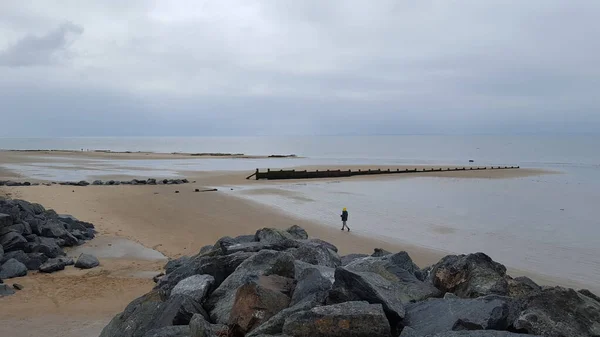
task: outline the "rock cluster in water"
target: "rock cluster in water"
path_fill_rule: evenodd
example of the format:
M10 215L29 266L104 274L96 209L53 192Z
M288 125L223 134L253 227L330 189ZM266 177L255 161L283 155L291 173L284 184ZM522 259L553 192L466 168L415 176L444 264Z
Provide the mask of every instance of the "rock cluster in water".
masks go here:
M60 215L52 210L47 210L41 205L20 200L0 200L0 284L0 297L14 293L12 289L2 282L3 280L27 275L28 271L32 270L49 273L65 269L66 265L74 265L80 268L91 268L98 265L98 260L90 255L83 254L75 261L64 253L63 248L79 245L95 237L94 225L80 221L69 215Z
M104 181L100 180L96 180L90 183L90 182L84 180L75 182L61 182L43 183L39 183L8 181L0 181L0 186L37 186L42 185L49 186L59 184L57 185L76 186L103 185L110 185L108 186L117 185L173 185L184 184L189 183L188 179L158 179L151 178L147 179L133 179L128 181L110 180Z
M560 287L542 287L526 277L512 278L506 274L506 268L483 253L446 256L435 265L422 269L415 265L406 252L392 253L377 248L373 255L355 254L340 257L334 245L318 239L310 239L302 228L294 226L286 230L264 228L251 235L221 238L215 245L203 247L198 254L169 261L166 265L164 275L155 278L156 286L152 291L132 302L104 328L100 337L205 337L209 336L252 337L284 336L305 337L337 336L352 337L515 337L519 336L582 337L600 336L600 299L587 290L577 291Z

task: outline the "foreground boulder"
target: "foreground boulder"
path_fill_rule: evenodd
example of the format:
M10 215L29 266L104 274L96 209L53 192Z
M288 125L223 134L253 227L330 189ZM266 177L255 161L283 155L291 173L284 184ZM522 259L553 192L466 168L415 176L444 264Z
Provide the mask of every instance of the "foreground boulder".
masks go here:
M290 295L294 286L293 280L288 278L274 275L268 276L259 276L258 280L249 282L237 289L235 300L231 311L229 320L230 336L235 337L242 337L282 310L288 307L290 300Z
M474 331L452 331L444 332L432 335L425 335L428 337L536 337L531 335L518 334L504 331L484 330L476 330ZM424 335L419 334L413 329L407 326L402 332L401 337L424 337Z
M294 258L289 253L267 250L263 250L244 261L238 267L211 295L207 301L206 305L210 312L210 316L213 322L223 324L228 324L231 311L235 300L237 289L251 280L255 280L262 275L277 275L293 279L295 270L294 263Z
M200 303L202 303L207 295L210 288L214 282L214 278L210 275L193 275L181 281L175 286L171 292L171 295L179 294L188 296Z
M347 302L339 304L327 306L317 307L310 310L297 313L292 315L286 319L283 328L283 333L296 337L390 337L390 327L381 305L364 302Z
M572 289L568 289L560 287L556 287L546 289L526 299L523 310L516 319L513 326L519 331L531 334L537 334L550 337L575 336L582 337L595 337L600 336L600 303L591 298L579 293Z
M22 250L27 242L27 241L21 234L12 231L8 231L8 232L1 236L0 237L0 245L2 245L4 251L7 252L18 250Z
M352 301L365 301L372 304L381 304L386 314L389 319L393 329L397 329L401 321L405 314L405 310L402 298L404 296L403 291L398 285L384 278L378 274L370 272L356 272L341 268L337 268L335 274L335 282L327 300L328 304L340 303Z
M332 287L332 282L323 276L319 270L315 268L310 268L305 270L304 270L300 276L296 276L297 279L297 283L293 293L290 305L295 305L304 301L311 296L315 296L324 300L327 298Z
M348 264L345 269L357 272L369 272L377 274L394 284L399 290L398 295L403 303L421 301L431 297L441 297L442 293L430 283L421 281L418 277L422 277L420 270L412 261L406 252L401 252L397 254L389 254L379 258L371 257L356 260Z
M25 276L27 273L27 268L24 264L13 258L11 258L3 264L0 268L0 279L6 279Z
M189 326L169 326L165 327L151 330L144 334L143 337L190 337L190 330Z
M128 305L123 312L115 316L107 326L101 332L100 337L142 337L148 332L153 330L175 325L188 325L194 314L204 315L201 305L186 296L180 295L175 295L164 302L158 291L154 291L135 300Z
M52 273L57 271L64 270L66 265L66 261L59 258L52 258L54 259L49 259L48 261L41 265L39 271L45 273Z
M84 254L82 253L78 258L74 265L76 268L83 269L90 269L96 267L100 265L99 261L95 256L88 254Z
M285 230L295 239L300 240L304 240L308 239L308 235L306 231L302 227L295 225L294 225Z
M464 299L460 298L452 299L429 299L425 301L411 304L407 306L403 324L415 330L418 336L427 336L457 330L507 330L516 315L515 309L511 299L497 296L490 296L474 299Z
M191 276L202 274L211 275L214 279L213 287L218 287L230 274L234 272L239 265L247 259L256 253L240 253L223 256L200 256L194 257L160 279L156 287L162 291L167 296L171 293L172 289L181 281Z
M436 287L444 292L450 292L460 297L467 298L474 298L491 294L504 295L508 295L508 283L506 279L506 269L503 265L493 261L490 257L483 253L476 253L465 255L450 255L445 257L430 269L428 279Z

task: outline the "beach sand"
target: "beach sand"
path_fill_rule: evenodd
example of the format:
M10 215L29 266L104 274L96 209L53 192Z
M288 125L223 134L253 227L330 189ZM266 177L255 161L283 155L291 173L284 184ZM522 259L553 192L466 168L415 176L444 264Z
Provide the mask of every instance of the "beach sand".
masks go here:
M222 192L194 192L195 188L234 186L245 184L263 184L269 193L278 193L277 188L271 189L272 183L267 181L245 180L246 172L181 172L195 183L180 185L130 186L92 186L82 187L62 186L0 187L0 194L39 203L60 213L70 214L82 220L94 223L101 237L116 237L129 239L160 252L170 258L197 253L202 246L212 244L223 236L235 236L254 233L258 229L265 227L287 228L292 225L299 225L306 229L311 237L317 237L335 244L342 255L350 253L372 253L374 248L380 247L393 252L406 250L419 266L431 265L449 253L397 242L386 241L341 231L294 217L254 202L232 196ZM111 259L103 258L101 268L85 271L70 270L49 275L33 274L8 282L24 284L25 289L10 297L0 299L0 336L97 336L105 324L131 301L154 287L149 272L159 273L165 262L123 258ZM519 169L515 170L425 173L444 177L502 178L549 173L540 170ZM579 288L577 283L511 270L512 276L527 275L545 284L561 284ZM0 163L8 158L17 163L21 160L34 160L29 153L2 152L0 156ZM0 175L24 179L8 171L0 171ZM376 179L405 179L410 177L380 176ZM372 177L355 177L350 179L375 179ZM135 271L145 274L136 276Z

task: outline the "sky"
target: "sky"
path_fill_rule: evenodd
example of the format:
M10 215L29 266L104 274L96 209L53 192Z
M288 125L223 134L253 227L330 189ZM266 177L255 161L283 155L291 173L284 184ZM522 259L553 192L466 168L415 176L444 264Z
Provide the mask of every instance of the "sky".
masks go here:
M172 0L168 1L114 0L1 0L0 5L0 137L113 136L354 135L374 134L569 133L600 133L600 1L590 0L379 0L375 1L337 0Z

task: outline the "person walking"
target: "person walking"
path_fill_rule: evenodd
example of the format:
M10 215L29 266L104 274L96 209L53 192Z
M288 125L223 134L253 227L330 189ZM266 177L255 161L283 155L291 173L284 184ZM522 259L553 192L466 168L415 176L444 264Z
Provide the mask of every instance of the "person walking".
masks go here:
M341 229L343 231L346 227L348 232L350 231L350 229L347 225L348 217L348 212L346 208L343 208L341 216L342 223L343 225Z

